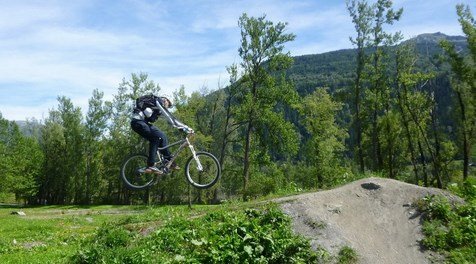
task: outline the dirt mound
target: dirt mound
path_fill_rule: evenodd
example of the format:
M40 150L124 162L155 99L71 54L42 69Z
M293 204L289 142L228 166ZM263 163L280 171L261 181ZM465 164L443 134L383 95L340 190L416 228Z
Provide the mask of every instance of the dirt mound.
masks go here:
M360 263L429 263L430 252L422 250L419 242L422 238L421 227L421 217L412 205L416 200L430 194L442 194L448 196L452 195L438 189L421 187L394 180L378 178L366 178L336 189L282 198L275 201L281 204L282 210L293 218L293 230L311 239L312 248L322 247L334 255L344 246L350 246L358 253Z

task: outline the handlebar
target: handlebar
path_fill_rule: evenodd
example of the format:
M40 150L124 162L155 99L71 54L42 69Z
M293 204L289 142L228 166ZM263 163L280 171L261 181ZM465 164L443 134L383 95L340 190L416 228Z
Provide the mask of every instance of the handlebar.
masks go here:
M183 127L179 128L179 130L185 133L190 134L194 134L194 130L188 127Z

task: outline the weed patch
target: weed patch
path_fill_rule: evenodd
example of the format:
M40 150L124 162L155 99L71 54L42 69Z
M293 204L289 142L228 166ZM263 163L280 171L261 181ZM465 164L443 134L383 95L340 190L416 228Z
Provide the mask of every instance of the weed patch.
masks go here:
M450 263L476 263L476 234L476 200L473 198L476 197L476 188L472 185L466 183L456 192L466 198L466 203L452 205L444 196L428 196L421 200L418 204L419 209L425 213L425 221L423 225L423 232L425 236L421 243L428 248L439 252L445 255Z
M129 225L104 225L91 240L86 241L83 248L71 259L76 263L118 262L123 263L266 263L312 263L317 261L318 257L310 248L308 240L293 234L290 228L290 219L274 206L267 206L263 209L221 210L191 218L186 215L178 215L170 219L164 220L163 224L145 236L141 235L139 230L131 230Z

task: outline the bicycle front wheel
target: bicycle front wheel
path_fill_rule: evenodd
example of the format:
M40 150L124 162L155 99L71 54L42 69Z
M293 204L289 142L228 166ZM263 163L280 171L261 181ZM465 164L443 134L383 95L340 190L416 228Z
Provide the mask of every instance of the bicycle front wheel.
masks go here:
M121 168L121 178L127 188L134 190L140 190L145 189L151 186L154 182L156 175L152 173L145 173L145 169L147 168L147 156L142 154L133 154L125 159Z
M185 172L187 180L191 185L195 187L200 189L204 189L209 188L216 184L220 177L221 173L221 169L218 161L216 157L210 153L204 152L196 152L196 160L193 156L188 159L185 168Z

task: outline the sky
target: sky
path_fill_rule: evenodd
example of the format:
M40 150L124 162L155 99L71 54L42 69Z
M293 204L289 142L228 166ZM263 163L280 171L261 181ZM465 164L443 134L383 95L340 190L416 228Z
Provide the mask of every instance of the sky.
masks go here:
M123 79L129 80L132 73L145 73L161 87L162 94L170 95L183 85L187 94L206 88L212 91L227 84L228 78L226 67L241 61L238 52L241 37L237 19L244 13L257 18L266 14L266 19L274 23L287 22L287 32L297 35L294 41L286 43L285 48L293 56L321 53L354 47L348 39L356 34L344 0L89 0L0 0L0 114L8 120L47 119L50 110L58 108L57 96L66 96L86 114L89 100L95 89L104 92L104 100L111 100ZM463 35L457 19L455 7L457 3L469 4L472 14L476 15L476 1L469 0L393 0L393 7L404 9L402 18L386 30L391 32L400 31L406 39L425 33L441 32L448 35Z

